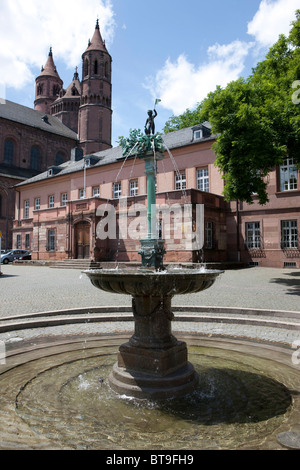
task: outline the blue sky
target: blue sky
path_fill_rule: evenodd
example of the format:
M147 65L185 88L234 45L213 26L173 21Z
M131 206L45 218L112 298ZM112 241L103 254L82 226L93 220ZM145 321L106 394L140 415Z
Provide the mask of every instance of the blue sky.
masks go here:
M46 61L50 45L58 71L66 87L71 83L75 66L77 66L81 77L81 56L93 34L97 17L99 17L101 34L106 43L113 60L113 146L119 135L127 136L130 128L143 128L147 115L147 110L153 108L156 97L162 100L157 109L156 130L161 131L164 124L170 116L180 114L187 108L192 108L218 85L225 86L230 81L242 76L247 77L257 62L263 59L270 46L277 40L279 33L288 34L291 22L295 17L295 10L300 7L299 0L201 0L154 0L147 2L136 0L54 0L49 3L38 0L0 0L0 97L31 107L34 101L35 78Z

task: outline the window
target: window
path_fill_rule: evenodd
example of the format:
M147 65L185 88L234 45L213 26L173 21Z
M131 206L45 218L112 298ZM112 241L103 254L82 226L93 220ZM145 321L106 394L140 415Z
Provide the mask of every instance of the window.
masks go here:
M197 140L202 138L203 137L203 133L202 129L197 129L199 130L195 130L194 133L194 140Z
M61 206L63 206L63 207L67 205L67 199L68 201L67 193L62 193L61 196Z
M197 172L197 189L205 192L209 192L209 177L208 168L204 168L202 169L198 169Z
M13 166L14 148L14 142L8 139L5 141L4 148L4 163L5 163L11 166L12 164Z
M206 238L205 239L205 247L208 249L212 249L213 247L213 222L206 222L205 233Z
M48 251L55 251L55 231L54 229L50 229L49 231L48 229Z
M121 183L114 183L113 186L113 198L117 199L121 197Z
M40 208L40 198L36 198L35 201L35 206L34 204L35 210L39 210Z
M30 234L25 234L25 249L29 250L30 248Z
M50 208L54 208L54 195L50 195L49 198L48 203L48 207Z
M88 59L85 59L84 64L84 66L83 75L86 76L88 75L89 64Z
M260 224L259 222L247 222L246 225L246 245L248 249L257 249L261 248Z
M24 217L25 219L29 218L29 200L25 200L24 203Z
M39 171L40 167L40 153L39 149L35 146L34 145L31 149L30 160L30 168L34 170Z
M94 63L94 74L97 75L98 73L98 63L97 58Z
M186 189L186 179L185 172L175 173L175 190L181 190Z
M295 164L294 163L292 158L286 158L283 163L284 164L280 166L280 190L282 191L286 191L293 190L297 189L297 168Z
M130 186L129 190L130 188L129 195L132 196L137 196L138 194L138 180L131 180L130 182Z
M79 192L79 199L85 199L85 190L84 189L80 189Z
M16 238L16 249L20 249L21 247L21 236L19 233Z
M100 195L100 190L99 186L94 187L92 189L92 193L93 197L99 197Z
M281 246L283 249L292 248L298 248L298 235L297 224L297 220L287 220L285 221L281 221Z
M58 152L56 155L56 163L55 161L56 166L57 166L61 165L64 161L64 157L62 153Z

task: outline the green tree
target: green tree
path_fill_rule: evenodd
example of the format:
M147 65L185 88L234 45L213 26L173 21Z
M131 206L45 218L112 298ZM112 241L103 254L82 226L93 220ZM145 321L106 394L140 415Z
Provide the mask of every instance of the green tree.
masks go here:
M300 31L300 10L298 10L288 38L281 34L278 40L270 49L264 60L258 64L248 79L240 79L230 83L223 89L219 87L191 112L187 112L177 118L173 117L166 123L166 131L176 125L180 128L208 120L212 126L212 132L218 136L213 147L216 154L216 165L221 172L225 181L224 195L227 200L237 200L245 201L251 204L253 200L253 193L256 193L260 204L264 204L268 201L267 188L268 181L267 174L289 154L300 167L300 89ZM190 123L186 124L189 116Z

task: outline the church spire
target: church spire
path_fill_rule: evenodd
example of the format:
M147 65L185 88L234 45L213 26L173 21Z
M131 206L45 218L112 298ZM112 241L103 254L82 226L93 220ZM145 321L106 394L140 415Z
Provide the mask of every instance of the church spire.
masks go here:
M35 106L35 110L41 111L45 114L50 114L50 109L51 105L56 99L63 85L63 82L59 76L54 61L53 56L52 47L50 47L48 57L45 65L42 69L39 75L36 79L36 90L34 106Z
M100 32L99 19L97 19L94 34L91 41L90 39L88 43L88 49L87 47L86 51L96 50L99 50L105 52L107 52L105 41L103 41L102 37Z

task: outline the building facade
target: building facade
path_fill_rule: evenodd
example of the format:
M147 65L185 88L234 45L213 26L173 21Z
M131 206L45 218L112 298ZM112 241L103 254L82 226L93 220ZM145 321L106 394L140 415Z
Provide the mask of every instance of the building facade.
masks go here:
M269 203L264 206L259 205L254 194L252 205L238 202L226 203L222 195L224 182L215 164L215 155L211 147L216 138L210 134L208 123L198 126L166 134L163 138L166 147L165 158L157 163L157 187L158 231L165 242L167 252L164 259L168 262L212 262L239 261L251 265L281 267L300 267L298 232L300 221L300 185L299 174L290 158L279 168L275 168L269 175ZM70 161L17 185L19 195L16 199L16 219L14 223L14 247L31 247L33 259L50 259L85 258L106 261L141 261L139 250L143 217L139 218L146 206L146 180L144 162L135 158L123 159L121 146L86 156L79 150L74 150ZM203 227L204 231L203 248L189 242L198 231L197 207L204 207ZM184 219L185 206L192 212Z
M77 143L77 135L58 120L51 116L46 117L42 113L6 100L0 107L0 230L2 234L2 249L12 249L12 225L14 217L15 199L14 185L46 170L51 165L58 165L68 160L72 149Z
M253 204L249 205L243 202L231 203L231 215L227 219L227 228L228 240L233 240L228 247L228 256L232 259L239 255L241 260L252 265L271 267L291 267L300 268L300 249L299 238L300 216L300 174L291 158L286 158L281 166L276 168L268 175L268 192L269 202L263 206L259 205L257 197L253 194Z
M34 109L29 108L0 98L0 230L2 234L2 249L12 249L12 223L14 218L15 198L14 186L18 183L45 171L49 166L56 166L70 159L71 150L76 147L82 148L83 154L91 153L111 148L111 127L112 123L111 96L111 59L100 33L99 22L97 21L93 36L82 56L82 68L83 78L81 82L76 68L72 81L69 86L65 89L56 67L51 48L45 65L36 79Z
M33 259L49 259L86 258L107 261L139 261L140 238L145 237L146 204L146 181L144 161L134 158L123 159L121 146L85 157L74 150L70 161L17 185L20 197L16 199L16 219L14 225L14 247L30 243ZM200 261L204 256L207 261L225 261L227 256L226 251L226 212L229 208L222 195L223 181L214 164L215 155L211 148L214 139L210 134L209 128L203 127L208 135L196 138L192 127L163 136L172 158L167 151L164 160L157 163L157 205L159 210L160 236L166 240L166 261ZM196 208L204 206L205 238L204 250L197 243L191 244L191 234L196 234L199 229ZM191 213L183 213L186 207Z

